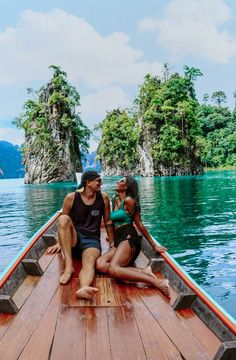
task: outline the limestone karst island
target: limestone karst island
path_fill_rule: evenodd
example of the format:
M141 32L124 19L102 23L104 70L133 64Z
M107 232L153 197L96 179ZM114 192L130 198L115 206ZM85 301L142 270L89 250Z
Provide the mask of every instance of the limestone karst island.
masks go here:
M224 106L226 96L223 91L218 90L211 94L205 94L201 105L197 98L194 86L198 77L203 75L199 69L185 66L182 74L175 73L170 74L169 66L165 63L162 76L154 76L147 74L139 88L139 92L133 102L132 109L117 109L107 112L106 118L101 120L94 130L100 131L101 138L97 153L104 175L122 175L129 174L147 176L154 176L195 175L203 173L205 167L217 167L236 166L236 111ZM38 90L28 89L29 99L24 103L23 111L15 120L15 124L25 132L25 142L23 146L23 160L25 167L25 183L46 183L62 181L75 181L75 172L82 172L81 159L88 153L88 141L91 135L91 130L82 122L82 115L79 111L80 97L78 90L68 82L67 75L59 66L51 65L52 79ZM3 168L0 174L4 174Z

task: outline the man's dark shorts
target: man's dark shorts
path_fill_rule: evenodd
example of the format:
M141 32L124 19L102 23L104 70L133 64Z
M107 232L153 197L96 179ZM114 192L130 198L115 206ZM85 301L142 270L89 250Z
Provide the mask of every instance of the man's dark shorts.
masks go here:
M101 245L100 240L89 237L77 232L77 242L75 246L75 247L72 248L72 255L75 257L80 258L85 250L89 248L95 248L99 250L101 253Z

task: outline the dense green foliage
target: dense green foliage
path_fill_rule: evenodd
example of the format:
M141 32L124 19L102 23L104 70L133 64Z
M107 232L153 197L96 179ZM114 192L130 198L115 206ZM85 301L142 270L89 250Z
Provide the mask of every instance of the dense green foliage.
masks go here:
M201 75L200 70L186 67L186 73L184 77L178 74L174 74L164 81L149 75L145 77L144 82L140 89L140 93L136 101L139 109L139 116L142 117L142 128L140 140L141 144L145 141L147 132L151 133L152 153L155 169L161 166L168 167L180 167L190 169L190 172L194 172L194 168L200 164L199 151L199 138L201 135L201 130L199 122L196 116L196 112L198 104L195 97L195 92L192 80Z
M105 162L107 165L116 167L117 166L125 170L133 169L136 166L139 159L137 150L138 140L138 129L137 122L134 117L131 117L125 112L118 109L107 113L105 120L97 127L102 129L102 139L99 146L98 153L98 158L102 160L103 164Z
M67 74L59 67L51 64L50 68L53 72L53 76L49 83L34 92L32 89L28 89L28 94L32 96L32 99L27 100L24 105L24 112L18 116L14 122L18 127L24 129L26 138L30 137L34 139L33 145L35 150L39 149L42 146L47 149L53 154L66 136L68 129L72 133L75 140L82 151L83 152L88 149L88 140L90 135L90 131L83 123L76 109L80 104L80 96L75 87L70 84L67 80ZM52 136L53 128L59 130L60 138L55 140ZM26 153L31 150L25 146L24 151Z
M183 169L182 173L199 173L202 165L213 167L236 165L236 110L232 114L229 109L223 106L227 99L224 91L215 91L211 96L205 93L203 98L204 104L200 105L196 97L194 82L202 74L200 70L192 67L184 66L184 75L180 76L177 72L171 75L168 65L164 63L163 78L146 74L143 83L140 87L138 95L134 102L135 108L131 115L121 109L110 112L101 124L102 138L99 148L99 155L101 159L111 166L117 165L128 170L133 168L138 164L139 158L138 144L142 148L149 143L154 166L155 174L162 173L158 169L166 168ZM236 90L234 96L236 100ZM212 101L213 105L208 102Z
M236 166L236 112L231 113L227 107L221 107L218 100L218 106L213 106L206 104L199 106L198 111L198 116L202 128L204 141L204 148L202 154L202 160L206 166L213 167Z

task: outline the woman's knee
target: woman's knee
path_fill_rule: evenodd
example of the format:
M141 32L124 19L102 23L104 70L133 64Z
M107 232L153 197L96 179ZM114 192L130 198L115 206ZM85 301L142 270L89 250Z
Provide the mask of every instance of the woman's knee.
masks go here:
M96 261L96 270L99 272L103 273L107 273L109 264L106 260L101 257L99 257Z
M116 265L113 263L111 263L109 267L108 272L109 276L116 278L119 278L120 276L120 268L121 270L120 266Z

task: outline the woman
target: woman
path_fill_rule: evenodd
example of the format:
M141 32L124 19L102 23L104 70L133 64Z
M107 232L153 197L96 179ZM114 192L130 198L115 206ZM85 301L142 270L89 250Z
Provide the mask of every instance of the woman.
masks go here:
M139 203L138 186L136 180L130 176L124 178L117 183L116 190L117 195L113 196L112 201L112 207L111 218L113 222L115 231L115 244L103 255L97 259L96 268L99 272L108 273L112 277L130 281L143 282L156 287L169 297L170 295L168 280L161 280L156 278L152 271L150 266L143 268L134 268L129 265L136 259L140 252L141 248L141 240L142 236L139 236L133 225L133 222L138 229L158 253L168 250L165 247L155 244L141 220Z

